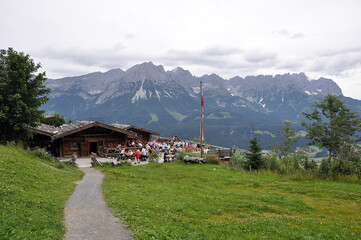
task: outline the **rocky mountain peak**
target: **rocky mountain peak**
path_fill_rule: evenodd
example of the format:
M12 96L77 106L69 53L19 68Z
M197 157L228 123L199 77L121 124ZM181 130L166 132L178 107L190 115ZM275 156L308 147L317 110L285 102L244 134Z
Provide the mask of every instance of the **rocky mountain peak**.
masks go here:
M156 82L164 82L169 80L169 78L165 71L163 66L161 65L157 66L155 65L151 62L144 62L144 63L136 65L125 71L123 80L121 81L130 82L136 82L140 81L149 80Z
M133 72L135 71L145 73L154 73L156 72L161 73L165 73L164 68L162 65L157 65L159 66L154 65L153 62L149 61L151 62L145 62L141 64L138 64L132 67L125 72Z
M113 69L106 72L103 74L111 78L118 78L123 76L124 72L122 69L118 68L117 69Z
M189 71L184 69L180 67L176 67L178 68L175 68L169 72L173 75L180 75L186 77L192 77L192 75Z

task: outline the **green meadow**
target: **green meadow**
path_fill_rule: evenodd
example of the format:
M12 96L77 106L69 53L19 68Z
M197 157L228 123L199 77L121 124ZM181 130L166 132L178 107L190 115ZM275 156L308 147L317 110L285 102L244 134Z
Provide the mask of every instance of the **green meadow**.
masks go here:
M250 173L217 165L189 165L175 162L168 164L152 164L137 166L124 165L120 167L99 167L105 175L103 186L103 192L108 203L113 209L118 217L127 222L135 237L139 239L360 239L361 233L361 185L357 184L337 182L330 182L322 180L299 180L268 173Z
M35 157L35 154L26 152L12 147L0 145L0 239L62 239L65 232L65 227L63 223L64 214L63 213L65 203L76 187L74 181L78 180L82 177L83 173L73 167L53 161L53 162ZM65 171L56 170L42 164L43 161L56 167Z

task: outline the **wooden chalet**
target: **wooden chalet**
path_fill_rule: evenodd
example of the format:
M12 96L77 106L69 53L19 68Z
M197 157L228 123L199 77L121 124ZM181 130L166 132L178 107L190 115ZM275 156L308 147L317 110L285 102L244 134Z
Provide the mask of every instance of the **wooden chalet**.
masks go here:
M159 135L159 133L151 130L142 128L134 125L115 124L111 124L112 126L120 128L125 130L130 131L137 134L137 140L143 142L147 142L151 141L152 135Z
M29 143L30 147L37 147L44 148L53 155L59 157L66 157L71 156L75 151L79 157L89 156L91 152L97 153L102 152L105 147L112 147L119 144L125 145L123 144L137 140L145 143L151 140L152 135L160 135L157 132L131 125L113 124L107 124L98 122L86 121L80 121L70 124L65 124L59 127L43 124L34 129L35 133L33 138Z

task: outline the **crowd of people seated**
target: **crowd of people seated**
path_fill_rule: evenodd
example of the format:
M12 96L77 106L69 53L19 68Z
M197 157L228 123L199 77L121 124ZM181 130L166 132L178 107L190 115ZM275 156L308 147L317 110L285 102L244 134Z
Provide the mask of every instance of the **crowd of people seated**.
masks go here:
M182 140L176 137L172 139L166 140L153 140L149 142L135 141L128 142L124 143L116 144L109 146L115 148L120 154L121 159L128 159L135 160L135 163L139 163L141 161L147 161L149 154L154 151L158 153L156 154L162 153L164 157L167 155L172 155L176 156L179 152L188 150L193 151L197 148L197 144Z

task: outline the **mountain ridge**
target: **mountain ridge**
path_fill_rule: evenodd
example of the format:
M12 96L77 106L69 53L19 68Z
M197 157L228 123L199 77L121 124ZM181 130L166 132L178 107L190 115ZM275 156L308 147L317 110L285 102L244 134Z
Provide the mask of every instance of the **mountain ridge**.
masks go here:
M314 102L318 101L328 94L336 95L348 100L355 110L360 110L360 101L344 97L340 88L333 80L324 78L313 80L309 79L305 73L247 76L243 78L236 76L227 80L215 74L206 74L196 78L190 71L178 67L166 72L162 65L155 65L151 62L146 62L132 66L129 70L113 69L103 73L97 72L79 76L56 79L49 79L44 83L52 90L49 96L49 100L42 108L47 111L55 111L64 115L67 119L80 120L97 117L109 123L116 122L138 125L147 128L151 128L169 137L175 135L189 139L198 136L199 128L200 81L202 81L205 101L205 120L207 128L206 137L210 143L222 143L228 146L236 145L241 146L245 145L244 141L249 137L250 125L256 123L267 132L274 133L285 119L298 123L303 119L301 111L310 111ZM269 145L269 139L263 145Z

